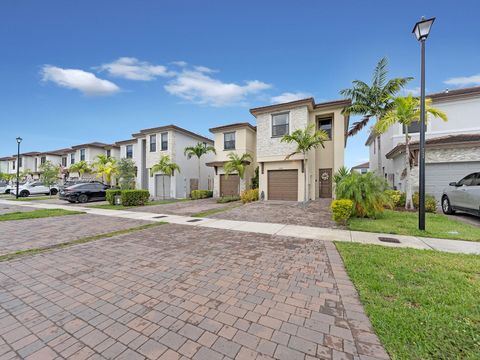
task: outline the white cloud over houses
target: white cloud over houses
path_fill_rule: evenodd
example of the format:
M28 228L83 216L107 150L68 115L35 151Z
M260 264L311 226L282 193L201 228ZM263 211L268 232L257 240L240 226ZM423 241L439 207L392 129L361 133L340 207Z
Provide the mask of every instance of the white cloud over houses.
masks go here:
M281 94L276 96L271 97L270 101L275 104L289 102L302 99L308 98L312 96L311 94L303 92L285 92Z
M100 71L106 71L110 76L139 81L150 81L155 79L158 77L169 77L174 75L174 72L169 71L167 67L162 65L153 65L148 62L139 60L133 57L121 57L113 62L104 64L99 67Z
M49 65L44 65L41 71L42 80L46 82L52 82L61 87L77 90L88 96L99 96L110 95L119 92L120 89L117 85L110 81L98 78L95 74L78 69L66 69Z
M258 80L247 81L243 84L231 83L224 82L211 76L212 70L205 67L198 66L191 70L184 70L176 75L171 81L164 86L165 90L169 93L195 103L208 105L217 107L233 105L241 103L245 101L248 95L256 94L271 87L271 85Z
M444 83L449 85L456 86L457 86L480 85L480 74L476 74L476 75L461 77L456 77L445 80Z

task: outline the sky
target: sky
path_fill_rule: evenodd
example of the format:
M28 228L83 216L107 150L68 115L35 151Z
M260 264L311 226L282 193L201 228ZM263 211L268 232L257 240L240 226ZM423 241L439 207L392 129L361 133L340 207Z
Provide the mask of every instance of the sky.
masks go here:
M480 6L479 1L341 1L251 1L207 0L201 1L91 0L73 1L57 0L3 0L0 4L0 157L16 153L15 137L22 136L22 151L48 151L92 141L113 142L127 139L140 129L174 124L207 136L210 127L236 122L256 123L249 108L311 96L318 102L340 99L339 91L350 86L353 79L370 81L373 68L380 58L388 56L390 77L413 76L405 91L418 93L420 70L420 47L410 31L421 16L436 17L427 45L427 92L480 85L480 28L477 23ZM349 167L368 160L368 149L364 146L368 128L348 140L345 163Z

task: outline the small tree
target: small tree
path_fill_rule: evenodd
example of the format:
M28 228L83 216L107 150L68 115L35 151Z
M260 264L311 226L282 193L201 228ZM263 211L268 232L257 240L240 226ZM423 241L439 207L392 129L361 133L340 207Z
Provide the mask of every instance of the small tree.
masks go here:
M253 159L251 154L245 153L240 156L237 154L232 152L227 155L229 159L224 165L224 172L226 177L234 173L237 173L240 179L244 179L246 168L250 163ZM240 187L238 190L240 191Z
M44 185L48 187L50 196L51 196L51 187L58 181L59 175L59 170L60 172L59 166L53 164L51 161L47 160L46 162L40 165L39 169L41 173L40 175L40 179Z
M103 155L98 155L96 159L97 159L93 165L98 178L101 178L103 182L105 182L110 185L111 183L112 176L117 175L118 173L117 161L111 157L101 154Z
M187 157L189 159L195 155L198 159L198 183L199 181L198 187L200 190L201 170L201 162L200 160L202 156L208 154L209 152L216 153L216 151L214 147L205 143L198 142L195 146L186 147L184 150L184 153Z
M87 162L82 160L83 161L80 161L71 165L68 170L70 172L76 172L78 173L80 178L82 178L84 173L90 173L92 170L88 163Z
M298 129L294 131L290 134L284 135L281 139L282 142L295 143L297 147L295 151L291 154L287 155L285 159L288 160L292 156L296 154L303 154L304 176L304 206L307 201L307 154L310 150L318 148L320 146L324 147L324 142L330 139L328 135L325 130L315 130L315 124L310 124L304 129Z
M180 172L180 167L175 163L170 161L170 157L167 155L163 155L156 164L154 164L150 170L150 176L154 176L152 175L157 172L161 172L163 175L172 176L174 175L175 170L179 172ZM163 176L162 179L162 189L163 199L165 199L165 176Z
M118 162L118 174L120 186L121 189L135 189L135 184L136 168L135 163L132 159L128 159L124 158Z

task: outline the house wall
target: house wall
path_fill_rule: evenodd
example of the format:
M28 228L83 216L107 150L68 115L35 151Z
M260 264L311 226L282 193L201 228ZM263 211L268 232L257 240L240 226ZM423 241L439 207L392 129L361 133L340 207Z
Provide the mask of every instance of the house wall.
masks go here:
M1 160L0 163L0 172L3 173L9 173L9 168L10 162L7 160Z
M119 153L118 155L119 159L127 158L126 157L126 149L127 145L132 145L132 147L133 155L132 160L136 161L136 156L138 144L137 142L133 142L135 143L120 145Z

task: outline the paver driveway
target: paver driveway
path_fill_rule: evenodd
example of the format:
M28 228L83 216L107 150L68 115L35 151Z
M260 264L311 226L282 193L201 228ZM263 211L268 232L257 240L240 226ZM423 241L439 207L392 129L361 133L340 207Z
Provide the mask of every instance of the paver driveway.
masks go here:
M48 359L57 357L73 359L98 358L123 359L157 358L166 359L308 359L321 358L352 359L364 354L387 358L359 304L355 290L347 277L333 244L315 241L178 225L164 225L154 228L12 261L0 263L0 360L17 356L29 359Z
M217 203L217 199L211 198L194 200L181 201L167 204L157 205L152 205L134 208L130 208L129 211L136 211L178 215L186 216L190 216L197 213L215 209L230 208L238 205L241 202L229 203Z

